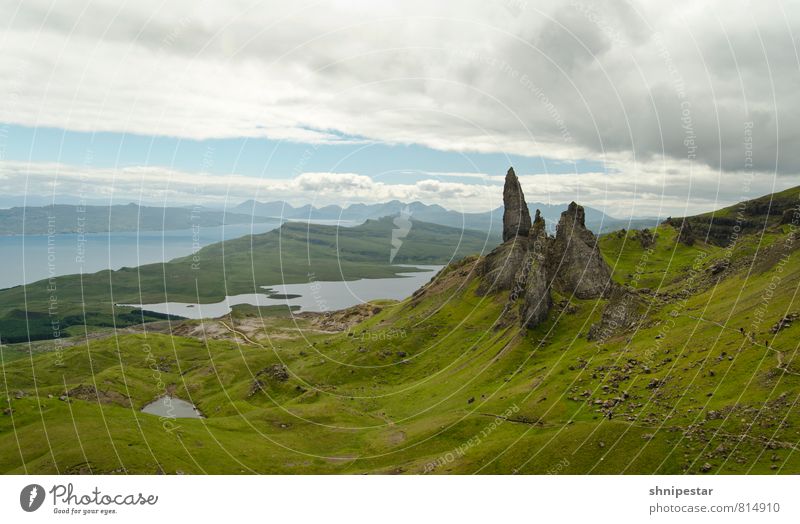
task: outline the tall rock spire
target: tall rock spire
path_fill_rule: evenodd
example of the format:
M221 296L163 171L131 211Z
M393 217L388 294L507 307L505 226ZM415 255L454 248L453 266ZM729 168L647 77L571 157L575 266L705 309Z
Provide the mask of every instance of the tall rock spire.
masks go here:
M551 273L555 275L555 282L561 293L572 293L579 299L600 298L609 291L612 284L611 277L611 270L602 257L594 234L585 227L585 210L573 201L561 215L557 228L556 236L551 248L550 259Z
M503 223L503 233L502 238L504 243L505 242L518 236L528 236L531 226L531 217L518 179L512 166L508 171L505 180L503 195L504 206Z

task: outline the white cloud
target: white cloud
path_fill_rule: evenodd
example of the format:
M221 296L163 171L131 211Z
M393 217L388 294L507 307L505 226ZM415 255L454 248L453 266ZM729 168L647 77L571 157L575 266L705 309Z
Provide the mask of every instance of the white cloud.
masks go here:
M88 131L111 131L192 138L261 136L307 142L338 142L343 134L386 143L419 144L442 150L514 153L572 161L584 158L604 162L610 173L521 176L530 201L561 202L574 199L621 216L705 211L798 183L800 127L800 64L795 35L800 34L800 4L766 0L757 4L726 0L521 2L513 0L366 2L341 1L297 3L247 0L220 2L142 0L120 4L114 0L59 2L30 0L0 4L5 27L0 36L0 122ZM418 199L468 211L499 205L498 174L431 173L425 181L388 185L359 174L305 173L290 180L262 180L235 175L209 176L149 167L86 171L59 165L59 191L74 191L81 172L95 182L91 190L113 198L175 201L274 198L318 204ZM52 166L32 164L22 171L2 166L8 187L24 188L24 176L48 181ZM752 140L752 166L746 155L747 132Z
M234 206L247 199L256 199L262 201L285 200L296 205L311 203L318 206L333 204L345 206L352 203L377 203L396 199L408 202L417 200L465 211L480 211L501 205L501 185L487 186L440 181L434 178L421 180L412 184L387 184L362 175L350 173L303 173L293 178L281 179L261 178L232 174L227 175L201 174L157 167L128 167L113 169L78 167L64 164L12 162L0 162L0 176L6 195L22 195L29 193L54 195L58 198L68 195L82 197L87 200L103 199L106 203L121 204L132 202L152 204L184 205L190 204Z
M444 150L497 151L568 159L618 157L628 162L663 157L682 159L693 154L699 162L731 172L744 170L742 147L745 122L753 121L757 147L756 170L784 173L800 173L800 150L793 146L800 137L800 97L795 96L800 74L794 34L800 34L800 6L769 0L753 5L748 2L681 0L675 2L495 1L320 2L298 3L241 1L215 2L143 0L121 4L111 0L60 2L28 0L19 3L5 2L0 9L8 23L2 34L0 65L0 118L7 122L82 130L108 130L195 138L257 136L304 141L336 141L339 132L391 143L417 143ZM699 148L692 154L684 144L688 130L681 128L682 102L688 103L690 127Z
M413 183L386 183L355 173L305 173L286 179L259 178L234 174L224 175L192 173L158 167L129 167L114 169L91 168L57 164L14 162L0 162L0 180L7 195L38 194L69 195L116 204L135 202L146 204L184 205L195 204L232 207L249 198L264 201L285 200L295 205L313 204L318 207L331 204L346 206L353 203L378 203L397 199L405 202L420 201L463 212L482 212L502 205L502 175L472 173L470 182L454 182L450 180L464 177L464 173L432 173ZM713 210L747 199L800 184L800 176L778 178L761 173L740 177L737 184L720 184L721 172L706 168L692 168L684 163L640 164L637 169L604 173L538 174L518 173L528 202L561 203L574 201L600 209L618 218L693 214Z

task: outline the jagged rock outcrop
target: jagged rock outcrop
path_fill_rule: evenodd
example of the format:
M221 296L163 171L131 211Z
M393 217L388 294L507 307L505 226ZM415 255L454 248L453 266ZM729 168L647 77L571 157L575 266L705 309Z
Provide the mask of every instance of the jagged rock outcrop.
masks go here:
M554 275L554 282L562 292L572 294L581 299L599 298L610 290L611 282L611 270L603 259L598 247L596 236L585 227L585 213L583 207L572 202L562 214L558 223L555 240L551 244L548 263L550 274Z
M797 225L800 220L800 208L795 207L791 207L784 210L781 217L780 224L793 224Z
M600 321L592 325L587 336L588 340L602 342L620 332L636 328L643 319L647 304L633 291L622 286L614 286L610 293L608 302L603 310Z
M481 295L508 290L507 303L500 324L507 325L516 319L518 307L520 323L526 327L534 327L545 320L553 306L551 286L562 293L585 299L598 298L606 295L612 289L611 270L601 256L595 236L585 227L585 213L582 207L573 202L561 216L554 239L547 234L545 222L538 209L532 222L519 182L512 168L507 172L504 189L503 243L486 256L477 268L481 280L477 292Z
M477 270L482 279L477 291L480 296L493 292L512 290L517 282L517 276L525 264L528 253L528 239L521 237L514 237L513 239L500 245L487 255Z
M655 241L655 237L651 231L646 228L644 228L637 233L637 237L643 249L646 249L654 245Z
M691 224L686 218L676 219L669 217L663 223L670 225L678 231L677 241L685 245L690 246L694 244L695 240Z
M530 328L534 327L545 320L553 304L550 289L550 280L547 268L547 257L550 246L550 240L546 232L545 222L537 209L529 237L529 262L526 269L524 294L520 312L523 325Z
M503 195L504 207L502 240L506 242L518 236L527 236L531 227L531 222L530 213L526 202L518 179L512 166L508 171L506 175Z
M287 369L283 364L275 364L261 370L256 373L247 396L247 398L251 398L261 391L266 391L270 384L286 382L290 377L289 371Z
M546 244L548 240L545 221L541 215L540 210L536 209L535 216L528 235L533 243L539 242L541 244Z
M688 246L692 246L695 241L691 225L689 221L684 219L679 226L679 230L678 241Z
M505 180L503 195L504 206L503 225L503 243L486 256L482 264L479 268L479 273L483 278L478 290L478 295L484 295L490 292L510 290L516 288L524 288L525 281L520 282L527 258L529 249L528 238L531 228L530 214L518 179L512 167L508 170Z

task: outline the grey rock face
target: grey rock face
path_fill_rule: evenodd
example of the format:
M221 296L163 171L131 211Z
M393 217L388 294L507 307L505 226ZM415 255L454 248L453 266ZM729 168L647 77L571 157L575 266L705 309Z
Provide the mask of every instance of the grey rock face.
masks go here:
M529 264L527 268L523 301L521 308L522 324L529 328L535 327L546 319L553 303L549 287L550 281L547 269L547 257L550 247L550 239L547 235L544 220L537 209L529 237Z
M553 304L549 286L549 282L545 265L543 261L534 256L531 262L525 285L523 301L521 308L522 324L526 327L531 328L545 321Z
M484 258L478 270L481 280L477 293L481 295L503 291L508 291L508 302L503 314L506 324L517 318L516 307L523 327L533 328L545 320L553 306L551 285L563 293L572 294L581 299L600 298L612 290L611 271L601 256L595 235L585 227L585 209L573 202L561 216L555 238L548 236L543 218L537 209L533 223L518 180L512 167L506 175L504 192L503 243ZM639 302L630 311L622 310L622 324L631 324ZM610 308L605 322L611 323L613 314Z
M579 299L600 298L608 291L611 283L611 270L602 258L594 234L585 227L585 213L583 207L572 202L562 214L557 227L556 237L551 246L548 263L551 274L555 275L555 283L563 293L572 293Z
M531 220L529 211L519 182L513 168L509 168L505 180L503 195L504 204L503 227L502 242L506 242L517 236L527 236L531 227Z
M516 237L513 240L503 243L486 256L478 269L479 275L483 278L477 291L479 295L483 295L495 292L512 290L516 283L517 276L524 265L528 254L528 242L526 238Z

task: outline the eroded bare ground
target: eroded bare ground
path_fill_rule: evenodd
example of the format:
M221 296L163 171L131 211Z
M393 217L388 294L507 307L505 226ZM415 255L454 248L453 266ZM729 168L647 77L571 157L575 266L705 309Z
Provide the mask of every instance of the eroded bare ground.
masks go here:
M271 341L297 338L302 332L317 334L334 334L342 332L382 311L383 306L371 303L365 303L344 310L320 313L301 313L290 316L266 317L242 317L228 316L215 319L193 320L150 323L123 329L117 332L134 333L160 333L193 338L201 340L228 340L243 344L254 344L258 345ZM93 338L101 338L113 334L108 332Z

